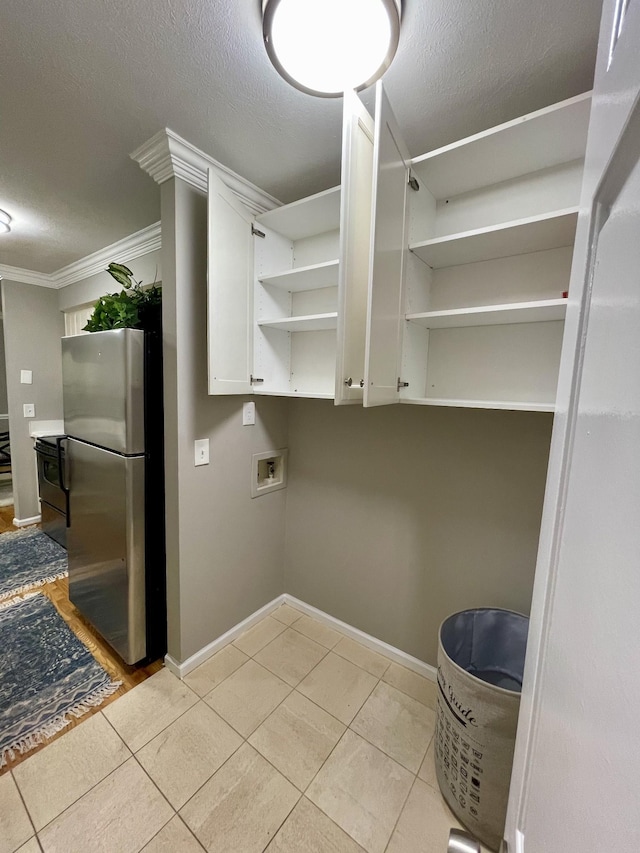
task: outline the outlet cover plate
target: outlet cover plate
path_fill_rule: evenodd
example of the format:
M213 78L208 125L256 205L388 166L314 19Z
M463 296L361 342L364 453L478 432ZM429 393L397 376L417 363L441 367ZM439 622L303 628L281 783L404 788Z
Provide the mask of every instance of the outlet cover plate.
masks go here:
M254 425L256 420L256 405L254 401L243 402L243 419L242 421L243 425Z
M23 418L35 418L35 404L31 403L24 403L23 406Z

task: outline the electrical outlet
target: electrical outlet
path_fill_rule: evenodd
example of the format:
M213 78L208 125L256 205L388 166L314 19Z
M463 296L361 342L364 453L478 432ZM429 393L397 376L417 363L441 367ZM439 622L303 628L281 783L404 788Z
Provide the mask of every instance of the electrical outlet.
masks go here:
M195 440L194 445L194 465L196 466L209 465L209 439L201 439L199 440Z
M20 384L26 384L31 385L33 380L32 375L32 371L24 369L20 371Z
M255 423L256 412L255 409L255 402L243 402L243 425L254 425Z
M35 418L35 404L31 403L24 403L23 406L23 414L24 418Z

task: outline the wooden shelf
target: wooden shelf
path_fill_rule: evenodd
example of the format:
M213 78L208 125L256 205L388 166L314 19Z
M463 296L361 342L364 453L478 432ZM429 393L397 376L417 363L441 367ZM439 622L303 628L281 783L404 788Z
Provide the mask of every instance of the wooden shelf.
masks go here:
M410 249L427 264L435 269L569 246L574 242L578 208L568 208L546 214L531 217L411 244Z
M280 207L257 216L256 222L273 230L294 241L338 229L340 222L340 207L341 189L339 186Z
M556 165L584 158L592 93L588 92L477 134L414 159L411 167L422 184L438 199L451 197Z
M280 288L292 292L298 292L338 286L339 260L335 259L327 262L296 268L283 272L260 277L259 281L263 284Z
M429 329L457 328L475 326L486 326L563 320L566 313L567 299L553 299L514 303L408 314L405 319Z
M298 316L271 320L259 320L258 325L262 327L268 327L290 332L300 332L334 330L337 328L337 312Z
M401 398L400 403L419 405L492 409L522 411L551 412L555 411L555 403L542 403L523 401L493 401L470 399L462 399L432 398L426 397L424 398Z

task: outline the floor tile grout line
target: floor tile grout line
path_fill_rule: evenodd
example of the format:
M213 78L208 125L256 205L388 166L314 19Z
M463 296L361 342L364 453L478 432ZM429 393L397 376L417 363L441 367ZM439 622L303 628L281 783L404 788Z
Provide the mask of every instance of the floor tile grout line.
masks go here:
M417 771L413 771L393 756L386 752L384 748L370 740L365 734L356 730L352 726L360 712L364 707L376 688L382 682L378 682L367 699L363 704L352 720L348 727L352 732L360 737L386 755L401 767L416 776L418 774L435 733L435 719L434 722L434 731L430 737L425 750L420 760L419 766Z
M354 731L349 724L325 760L322 764L313 778L304 791L302 795L308 798L326 817L332 820L331 816L326 813L319 804L307 797L307 792L330 758L348 731L365 741L370 746L377 750L408 772L413 778L407 794L404 799L393 828L384 849L386 851L395 830L398 822L403 812L410 794L414 787L417 779L419 778L417 774L407 768L391 756L390 756L377 745L372 743L359 733ZM361 843L351 835L347 830L340 826L343 832L344 832L358 844ZM432 743L430 739L429 744ZM429 747L427 745L427 752Z
M110 775L123 766L131 758L135 756L128 746L123 740L117 731L113 729L123 744L129 755L123 759L120 763L99 780L92 785L70 803L60 812L50 820L42 827L36 831L34 823L34 832L38 835L66 811L78 802L87 794L95 788ZM19 786L17 778L14 780L22 798L22 793ZM23 797L23 803L24 801L31 821L31 815ZM95 716L102 714L101 709ZM113 728L107 718L105 717L109 725Z
M242 742L208 778L205 782L200 785L180 808L175 811L181 818L185 824L194 835L195 834L181 814L182 811L188 804L211 780L233 757L245 744L251 746L245 738L243 737Z
M149 839L144 844L136 853L143 853L144 849L157 838L159 834L163 832L166 827L177 817L179 818L179 814L174 813L164 825ZM198 844L200 843L198 840Z
M387 853L390 844L401 818L418 778L415 774L414 779L404 800L401 807L384 849L384 853Z
M317 772L303 793L303 796L307 798L312 804L322 812L322 814L334 823L336 823L326 812L319 803L317 803L306 795L309 789L313 783L333 754L349 729L347 727ZM338 824L335 824L357 844L362 847L357 839L343 827Z
M105 776L85 791L82 795L77 798L43 826L38 832L38 836L43 832L70 809L107 779L120 769L129 761L133 758L135 761L135 756L132 752L127 758Z
M17 780L14 775L12 769L9 774L17 791L26 813L30 824L33 830L33 834L37 837L37 831L31 815L31 814Z
M195 702L183 711L178 714L174 719L161 729L156 732L151 738L135 750L132 750L125 740L125 744L134 756L138 752L150 743L161 734L175 722L182 717L189 711L197 705L199 701L203 701L203 697L199 697L188 685L184 685L196 698L196 702ZM124 742L124 739L115 726L105 714L105 717L112 727ZM182 684L184 684L183 680L177 679Z

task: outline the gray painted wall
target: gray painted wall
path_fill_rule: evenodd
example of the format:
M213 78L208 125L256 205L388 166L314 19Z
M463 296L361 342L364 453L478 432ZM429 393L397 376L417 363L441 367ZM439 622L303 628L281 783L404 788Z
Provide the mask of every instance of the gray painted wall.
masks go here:
M23 403L35 403L37 420L56 420L62 418L62 388L60 339L64 332L63 319L58 307L58 293L54 290L22 283L2 280L2 310L3 311L8 403L10 426L15 517L21 519L31 518L39 514L39 509L33 440L29 435L30 420L23 418ZM33 385L20 385L20 369L33 370Z
M0 318L0 414L7 414L8 410L7 386L6 373L6 362L4 340L4 321ZM0 421L0 431L5 431L8 427L6 421Z
M62 312L96 301L100 296L120 290L116 281L106 272L101 272L87 278L62 288L58 292L59 307ZM156 281L161 282L161 250L156 250L124 264L132 270L135 281L142 281L143 285L149 285ZM119 258L113 257L113 262L119 262Z
M335 407L327 400L292 400L290 404L285 570L285 591L431 664L436 664L437 627L447 614L474 606L499 606L529 613L552 423L551 414L398 406L364 410L358 407Z
M251 454L287 445L287 399L258 399L256 426L242 427L242 398L207 396L206 198L177 178L162 184L163 247L162 252L165 379L165 416L167 515L167 565L169 655L182 662L283 591L285 490L250 499ZM194 467L194 439L210 438L210 466Z

